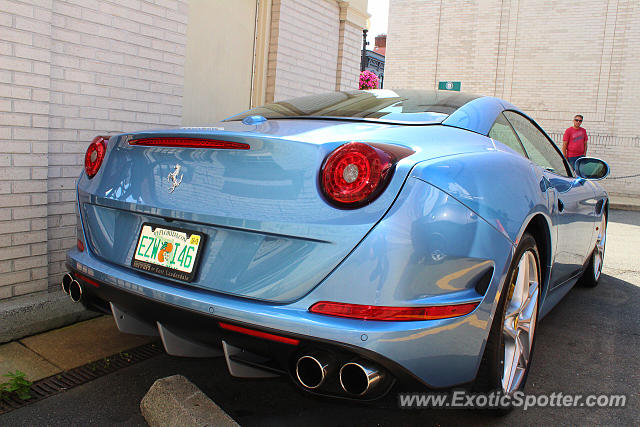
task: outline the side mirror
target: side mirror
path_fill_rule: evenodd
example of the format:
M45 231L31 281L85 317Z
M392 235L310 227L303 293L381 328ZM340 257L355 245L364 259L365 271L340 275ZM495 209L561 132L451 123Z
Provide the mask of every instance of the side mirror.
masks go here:
M599 159L590 157L583 157L576 160L574 169L579 177L592 180L600 180L605 178L609 175L610 169L607 163Z

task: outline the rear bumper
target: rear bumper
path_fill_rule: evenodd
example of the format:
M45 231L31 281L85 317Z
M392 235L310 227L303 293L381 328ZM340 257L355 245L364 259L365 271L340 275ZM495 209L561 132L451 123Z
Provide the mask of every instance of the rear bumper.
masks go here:
M280 304L231 296L165 280L104 261L93 255L89 248L83 252L73 249L67 253L68 268L99 282L100 287L87 286L87 297L114 303L153 324L157 321L168 323L176 330L200 342L219 344L221 340L237 342L237 334L220 330L218 322L222 321L301 340L300 345L292 348L269 346L252 350L264 356L277 355L281 371L291 372L292 359L308 349L320 348L340 353L342 357L363 358L374 362L402 381L416 381L429 388L438 389L466 384L474 380L481 359L500 288L511 258L512 244L501 234L450 197L419 180L411 180L386 216L344 261L307 295L292 303ZM343 301L358 304L393 305L403 306L458 303L481 301L475 311L463 317L438 320L403 322L364 321L326 316L308 312L309 307L320 300ZM490 264L493 271L490 281L480 295L471 283L478 277L478 268ZM415 208L417 202L425 205L425 199L434 207L430 212ZM433 242L443 239L438 248L423 244L425 239ZM431 232L434 228L438 230L438 237Z
M245 366L252 367L270 376L288 375L297 386L306 391L295 378L295 363L301 355L318 354L326 355L332 363L331 372L331 381L321 388L312 391L317 394L348 398L353 398L339 387L337 375L339 367L344 363L364 360L370 362L386 375L384 386L377 389L363 400L375 399L387 393L397 381L409 387L423 387L422 382L396 363L368 350L333 340L261 326L219 316L215 311L205 314L144 297L121 288L94 281L90 284L80 279L72 267L71 274L77 277L84 289L82 302L87 308L107 314L111 312L111 305L115 306L120 313L125 313L141 320L149 326L149 330L162 327L192 344L199 345L218 350L221 357L223 353L223 343L242 350L242 355L234 360ZM242 328L247 328L267 335L267 338L230 330L229 325ZM214 357L218 354L203 356L190 354L195 357ZM153 334L138 332L145 335ZM230 367L231 374L235 374Z

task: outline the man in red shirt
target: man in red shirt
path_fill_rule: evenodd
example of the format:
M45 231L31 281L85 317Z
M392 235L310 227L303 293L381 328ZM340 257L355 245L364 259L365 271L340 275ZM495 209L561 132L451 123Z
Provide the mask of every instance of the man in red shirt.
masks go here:
M573 126L568 128L564 133L562 151L573 168L577 159L586 155L588 137L585 129L581 127L583 119L582 115L579 114L574 117Z

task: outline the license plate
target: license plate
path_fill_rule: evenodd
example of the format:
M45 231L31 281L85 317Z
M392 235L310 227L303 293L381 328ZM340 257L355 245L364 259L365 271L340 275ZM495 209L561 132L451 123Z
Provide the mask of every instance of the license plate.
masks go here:
M145 223L141 229L132 261L132 267L187 282L191 282L194 278L202 246L204 242L205 234L183 229L168 227L161 227L153 224Z

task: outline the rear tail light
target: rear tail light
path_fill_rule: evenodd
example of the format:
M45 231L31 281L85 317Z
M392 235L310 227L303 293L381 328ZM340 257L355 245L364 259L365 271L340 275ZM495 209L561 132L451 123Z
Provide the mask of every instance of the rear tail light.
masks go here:
M325 301L314 304L309 310L310 312L332 316L364 320L391 321L415 321L440 319L457 317L469 314L478 306L479 302L452 305L417 307L400 307L361 305L333 302L328 302Z
M85 155L85 172L89 178L93 178L97 173L105 156L107 148L108 136L96 136L88 148Z
M396 158L391 154L370 145L358 142L351 142L341 146L332 152L324 162L321 172L321 183L322 191L329 201L340 207L355 208L371 202L382 192L392 174L392 169Z

